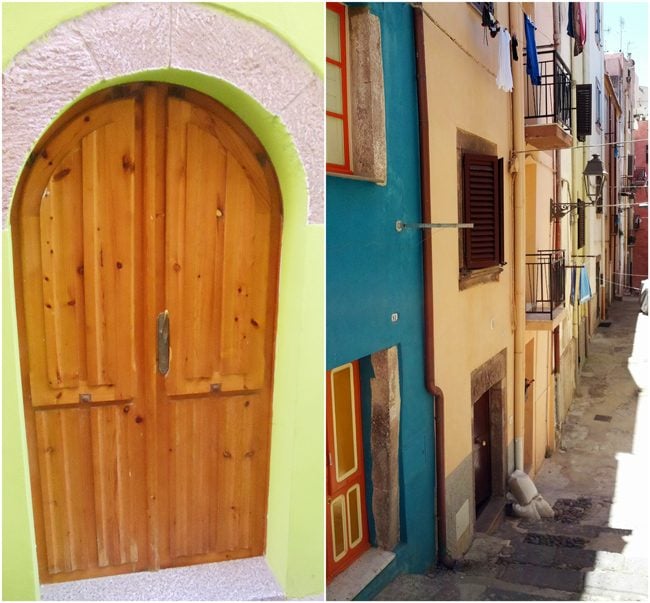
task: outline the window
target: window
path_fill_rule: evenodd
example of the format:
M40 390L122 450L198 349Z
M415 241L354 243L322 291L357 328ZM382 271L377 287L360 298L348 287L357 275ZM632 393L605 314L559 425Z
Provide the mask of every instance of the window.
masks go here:
M577 204L577 248L580 249L584 247L585 243L585 206L584 202L580 199L578 199Z
M371 12L367 4L353 4L327 3L326 18L326 140L327 172L338 176L352 175L356 178L385 184L387 172L386 149L385 109L380 18Z
M326 17L326 140L327 170L337 172L350 173L349 113L348 109L347 86L348 71L346 21L346 6L336 3L327 3Z
M596 104L596 112L595 110L596 118L596 123L602 130L602 92L601 85L598 79L596 79L596 96L595 100Z
M601 47L601 2L596 2L594 7L595 13L595 39L597 46Z
M463 229L463 245L464 267L469 270L486 268L499 265L504 263L503 235L503 160L491 155L463 154L463 221L475 224L472 229Z

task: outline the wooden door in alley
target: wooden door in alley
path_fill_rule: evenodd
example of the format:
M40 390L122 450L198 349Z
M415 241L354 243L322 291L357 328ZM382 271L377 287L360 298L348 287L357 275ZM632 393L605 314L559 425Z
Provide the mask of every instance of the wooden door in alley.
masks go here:
M22 372L40 579L49 582L256 555L264 552L277 279L281 222L279 193L275 175L263 148L242 122L215 101L188 89L149 84L114 88L82 101L52 127L31 157L20 184L12 217Z
M489 500L492 493L491 445L490 430L489 391L483 394L473 405L473 455L474 471L475 503L477 514Z
M327 411L327 474L326 543L327 552L326 573L328 581L345 569L365 551L369 548L365 494L365 478L363 452L359 371L359 362L355 361L328 371L326 389Z

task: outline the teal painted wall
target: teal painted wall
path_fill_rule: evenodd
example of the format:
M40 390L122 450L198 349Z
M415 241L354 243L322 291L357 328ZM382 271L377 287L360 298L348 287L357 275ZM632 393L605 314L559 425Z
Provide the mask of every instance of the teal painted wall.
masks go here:
M323 403L324 227L307 223L307 192L304 170L291 140L283 125L254 100L230 84L201 74L168 69L148 72L101 83L85 92L84 96L99 89L127 81L164 81L188 86L212 96L234 111L253 130L267 150L277 172L283 200L284 214L277 337L266 559L288 597L299 597L324 592L323 554L324 540L322 525L324 513L324 440ZM3 498L12 497L3 507L3 599L8 600L33 600L39 598L22 402L19 376L12 262L10 255L10 232L3 231ZM301 3L277 5L275 11L260 2L218 6L263 24L288 41L312 64L322 65L323 10L321 5ZM7 64L14 53L56 24L99 5L74 3L44 3L34 12L25 10L26 4L3 4L3 64ZM294 31L300 17L300 33Z
M400 485L401 541L395 550L396 558L357 598L362 601L371 598L400 572L425 572L435 560L435 539L433 399L425 389L422 260L421 233L414 229L396 232L395 221L420 222L419 145L412 9L405 3L370 3L370 11L380 19L386 114L388 173L386 186L332 176L327 176L326 366L330 369L389 347L399 346L401 408L400 439ZM369 445L367 426L370 418L368 399L372 370L369 361L361 362L362 412L365 446ZM370 482L371 458L366 454L366 481ZM368 504L371 536L373 536L372 509ZM399 313L398 322L391 322L392 313ZM367 493L372 494L372 482Z

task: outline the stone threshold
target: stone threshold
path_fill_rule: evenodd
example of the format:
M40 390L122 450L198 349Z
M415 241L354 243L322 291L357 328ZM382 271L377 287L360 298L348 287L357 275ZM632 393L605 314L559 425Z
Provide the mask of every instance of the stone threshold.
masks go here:
M343 601L347 601L351 600L363 590L372 580L384 570L395 557L395 553L376 548L371 548L348 568L336 577L331 583L327 585L326 594L327 600Z

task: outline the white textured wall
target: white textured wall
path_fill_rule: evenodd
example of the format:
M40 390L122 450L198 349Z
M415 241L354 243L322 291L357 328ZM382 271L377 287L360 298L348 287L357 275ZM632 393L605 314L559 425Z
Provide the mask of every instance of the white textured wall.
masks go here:
M205 6L181 3L130 3L111 5L88 13L58 26L17 55L3 73L3 228L7 221L7 210L21 169L31 149L56 116L88 88L102 81L147 70L170 68L198 72L227 81L243 91L280 119L291 136L305 170L309 194L309 223L322 223L324 210L323 168L324 156L323 82L294 50L276 35L258 25Z

